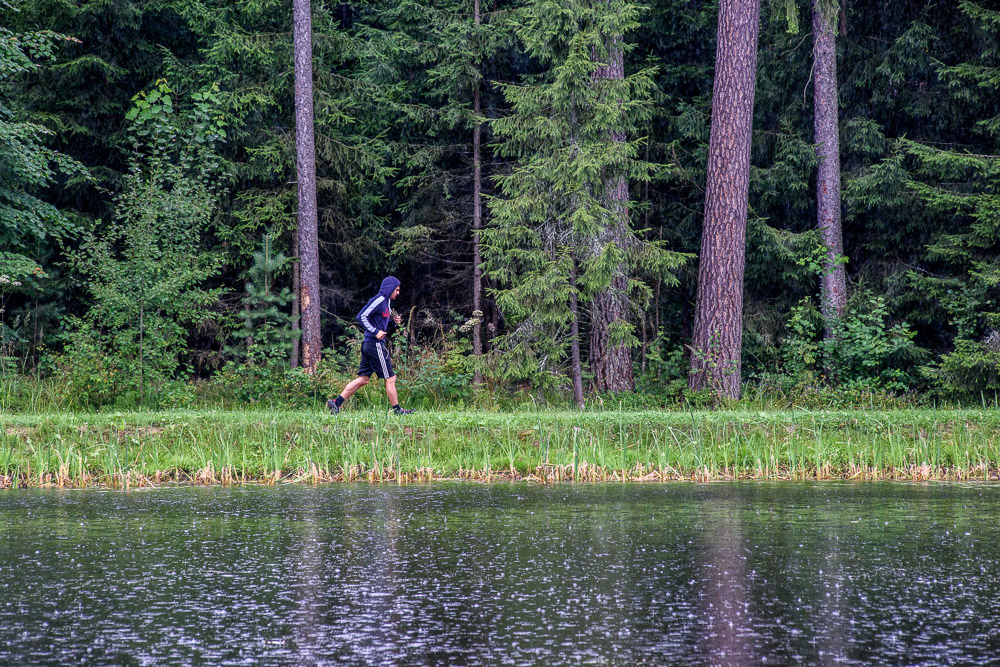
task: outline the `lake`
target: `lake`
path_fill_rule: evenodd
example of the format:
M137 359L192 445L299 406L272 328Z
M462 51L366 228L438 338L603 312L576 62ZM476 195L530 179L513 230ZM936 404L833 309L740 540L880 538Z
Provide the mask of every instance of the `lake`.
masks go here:
M0 496L0 664L356 664L360 665L753 664L995 664L1000 654L1000 486L984 484L839 483L484 485L444 483L422 486L351 485L213 488L176 487L134 491L7 490Z

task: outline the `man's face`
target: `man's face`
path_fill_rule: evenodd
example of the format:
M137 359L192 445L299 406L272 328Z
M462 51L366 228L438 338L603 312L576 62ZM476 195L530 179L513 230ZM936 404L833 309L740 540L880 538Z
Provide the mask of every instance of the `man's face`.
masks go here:
M397 298L400 292L400 286L397 286L390 296L390 300L391 298L393 300Z

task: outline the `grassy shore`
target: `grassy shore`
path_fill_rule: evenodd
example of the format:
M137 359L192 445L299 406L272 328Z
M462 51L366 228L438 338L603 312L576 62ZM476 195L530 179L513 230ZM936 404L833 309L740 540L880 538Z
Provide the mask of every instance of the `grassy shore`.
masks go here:
M444 410L396 418L381 411L351 411L335 417L318 412L262 411L178 411L147 413L0 415L0 487L50 486L75 487L97 485L121 488L169 483L219 484L354 481L410 483L444 479L563 481L636 481L754 479L1000 480L1000 410L937 410L789 412L738 411L536 412L495 413Z

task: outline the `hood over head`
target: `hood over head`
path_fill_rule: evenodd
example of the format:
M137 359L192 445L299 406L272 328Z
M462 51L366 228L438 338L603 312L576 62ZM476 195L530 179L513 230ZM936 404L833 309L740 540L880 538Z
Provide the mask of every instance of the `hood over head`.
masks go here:
M382 282L379 290L379 294L384 296L388 299L390 298L394 290L401 284L399 280L392 276L387 276Z

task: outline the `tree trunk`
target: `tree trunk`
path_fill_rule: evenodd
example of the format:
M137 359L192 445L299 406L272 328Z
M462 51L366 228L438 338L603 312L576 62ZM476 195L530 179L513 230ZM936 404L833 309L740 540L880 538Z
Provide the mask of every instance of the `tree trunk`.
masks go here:
M828 340L832 335L830 322L843 314L846 307L846 275L844 264L838 260L843 254L843 243L841 219L841 186L840 173L838 91L836 64L836 42L835 29L837 17L822 0L812 0L812 10L814 73L814 121L816 149L818 158L817 187L817 224L823 243L827 250L821 278L821 308L826 323L825 336Z
M614 329L627 323L628 313L628 278L623 267L619 267L612 279L610 284L595 295L592 302L590 360L596 390L617 393L635 390L631 352L627 345L613 341ZM611 215L602 233L595 241L594 252L599 253L611 245L624 249L629 242L628 233L628 180L623 174L610 174L605 189ZM624 54L620 36L614 36L609 40L608 63L595 70L594 79L624 80ZM624 142L626 138L624 132L616 131L611 133L613 141Z
M477 320L473 328L473 352L477 362L474 373L473 383L477 386L482 384L483 378L478 363L483 351L482 342L482 328L483 316L481 299L482 281L480 234L482 222L481 171L481 124L477 119L473 133L473 317ZM480 81L476 80L473 98L473 110L478 119L481 109ZM474 22L477 30L481 23L479 0L474 0ZM478 61L476 65L478 72Z
M694 390L710 387L721 397L737 399L740 395L743 293L750 157L760 8L760 0L721 0L719 8L718 37L705 201L705 217L701 248L689 385Z
M292 285L292 298L291 309L292 321L291 328L293 337L292 339L290 355L290 368L297 368L299 364L300 352L300 338L294 334L300 330L300 313L299 302L300 282L298 253L299 249L297 233L293 241Z
M310 0L293 0L296 151L297 159L298 213L298 242L300 257L300 304L302 335L302 368L309 374L314 372L320 360L321 341L320 332L319 268L313 112L313 98Z
M584 409L584 402L582 380L582 371L580 353L578 300L576 289L576 267L575 262L570 277L571 296L570 301L570 310L572 315L570 328L571 344L571 375L573 386L574 401L579 409Z
M353 17L350 3L344 2L340 4L339 11L339 16L340 28L343 30L350 30L353 25Z

